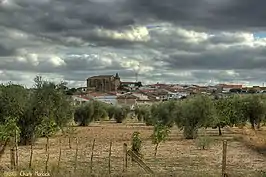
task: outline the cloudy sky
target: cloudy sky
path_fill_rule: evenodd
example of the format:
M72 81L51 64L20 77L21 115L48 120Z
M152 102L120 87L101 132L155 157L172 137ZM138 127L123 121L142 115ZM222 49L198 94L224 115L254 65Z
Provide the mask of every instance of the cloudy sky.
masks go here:
M265 1L259 0L143 0L0 0L0 82L6 82L10 81L30 86L35 76L40 75L53 81L66 80L71 87L85 85L86 78L94 75L119 73L123 81L135 81L135 72L139 72L139 79L145 83L157 82L166 83L193 83L198 84L235 83L262 85L266 80L266 35L265 31L266 23Z

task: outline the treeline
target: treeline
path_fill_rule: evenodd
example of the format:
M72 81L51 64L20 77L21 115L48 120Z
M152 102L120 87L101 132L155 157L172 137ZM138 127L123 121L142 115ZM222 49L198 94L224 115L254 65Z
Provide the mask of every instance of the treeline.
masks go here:
M110 120L115 119L117 123L122 123L123 120L125 120L130 112L130 108L127 106L116 106L101 102L99 101L93 100L88 103L80 105L81 106L76 107L74 115L74 121L80 126L88 126L91 122L103 120L107 118Z
M242 127L248 123L249 123L253 129L259 129L262 123L265 124L266 120L266 100L265 96L261 95L251 94L253 95L232 95L228 97L224 98L213 98L209 96L202 95L198 95L194 97L183 100L177 101L171 101L154 104L150 106L143 106L136 109L136 115L140 121L145 121L147 125L157 125L159 124L168 128L173 126L174 124L181 129L183 129L184 136L188 139L192 139L197 137L197 133L199 128L209 128L207 127L217 128L219 135L223 135L221 129L226 126L235 126Z
M144 105L135 107L134 112L135 115L140 122L145 122L146 125L163 127L166 128L170 128L175 125L183 131L185 138L192 139L197 137L198 128L217 128L219 135L222 135L222 128L226 126L235 126L242 127L248 123L249 123L253 129L260 129L261 123L265 124L266 120L266 98L262 95L251 94L253 95L234 95L224 98L213 98L209 96L201 95L197 95L187 99L175 101L169 101L157 103L150 105ZM75 122L82 126L87 126L90 122L105 119L107 116L110 119L114 118L118 124L127 118L130 111L128 107L120 107L106 104L95 101L93 101L77 108L75 112Z

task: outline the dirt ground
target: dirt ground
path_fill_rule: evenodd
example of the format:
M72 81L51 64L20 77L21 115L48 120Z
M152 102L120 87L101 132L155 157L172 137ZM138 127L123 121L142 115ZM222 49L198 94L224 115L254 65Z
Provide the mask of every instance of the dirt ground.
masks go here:
M93 167L92 169L94 174L101 174L98 176L107 176L108 172L108 161L110 141L112 141L111 162L111 174L118 174L122 172L123 166L123 143L127 143L130 148L132 132L139 131L142 139L142 153L144 156L144 162L157 174L164 176L218 176L221 174L222 152L222 139L228 140L227 159L227 171L230 176L241 177L256 176L260 170L266 171L266 157L253 150L240 141L238 136L241 136L243 132L234 130L234 131L223 130L223 136L218 137L218 130L211 129L207 129L206 132L209 136L212 142L210 147L206 150L200 150L196 145L195 140L184 140L182 136L182 132L176 128L172 130L170 136L167 141L161 144L158 149L158 153L156 158L154 158L154 146L151 142L152 127L148 127L142 124L136 123L119 124L108 122L94 123L87 127L77 128L78 148L77 171L89 171L91 163L91 152L93 139L95 139L94 155L93 160ZM49 169L57 168L60 146L62 151L61 158L60 167L65 169L65 172L74 170L75 163L76 143L73 139L71 150L68 145L68 138L64 138L61 134L50 139L49 154ZM46 139L40 139L33 148L33 162L34 168L40 171L44 171L47 158L45 150ZM19 147L19 165L24 167L28 166L30 157L30 147ZM145 171L135 163L129 161L128 173L134 176L141 176L145 175ZM9 166L10 160L9 151L7 150L0 164ZM61 139L61 146L58 140ZM266 132L264 129L262 133Z

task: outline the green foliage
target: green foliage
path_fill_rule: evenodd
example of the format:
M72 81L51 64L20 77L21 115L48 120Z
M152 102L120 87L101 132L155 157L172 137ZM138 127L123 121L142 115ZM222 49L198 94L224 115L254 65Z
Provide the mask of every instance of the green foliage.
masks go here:
M76 108L74 115L74 119L75 123L76 123L80 126L88 126L93 120L94 108L93 103L89 102L91 103L88 103L84 105L82 105Z
M170 131L169 127L161 124L156 124L154 127L153 133L151 137L152 139L152 143L155 144L155 152L154 156L156 156L157 152L158 146L161 142L165 142L167 137L169 136Z
M104 103L97 101L90 101L90 102L77 107L75 110L74 115L74 121L80 126L88 126L91 122L96 121L102 120L108 116L108 105Z
M218 126L219 131L219 135L222 135L221 131L221 127L222 128L226 126L232 126L233 124L234 123L239 122L239 118L243 117L243 115L239 115L243 113L236 110L238 109L241 110L239 106L241 105L235 103L239 100L235 101L241 97L230 97L228 98L223 98L216 100L214 100L214 103L216 114L214 117L213 122L210 122L210 123L213 128L217 128Z
M157 123L158 123L171 127L174 125L175 109L175 102L173 101L166 101L168 102L163 102L156 105L153 105L151 109L151 116L154 120L155 125Z
M117 123L122 123L124 119L125 120L126 119L129 112L129 111L128 107L116 107L115 110L114 117Z
M49 137L55 134L59 129L54 119L51 119L47 117L45 117L41 120L43 121L36 127L36 135L38 136L45 137Z
M134 112L135 110L135 114L139 122L140 120L140 122L143 121L145 122L147 126L152 125L154 124L153 120L151 116L151 109L149 105L139 105L141 106L136 106Z
M16 119L13 118L13 119L9 117L5 122L4 124L0 124L0 142L5 142L3 141L9 140L9 139L14 137L17 136L16 138L19 139L20 137L19 138L20 131L19 127L17 125Z
M140 132L134 132L132 135L132 140L131 144L132 144L131 150L135 153L141 157L142 157L141 153L142 141L140 137Z
M161 124L156 124L154 127L153 133L151 137L152 139L152 143L154 144L158 144L165 141L166 139L169 135L170 131L169 127Z
M107 107L107 111L109 119L113 119L115 114L116 107L114 105L110 105Z
M16 125L20 131L20 144L27 144L40 136L48 136L66 125L73 116L72 104L71 101L65 93L65 83L54 84L54 83L42 80L42 78L37 76L34 80L36 85L31 89L27 89L22 86L10 83L6 85L2 85L0 88L0 124L3 124L11 118L13 118Z
M93 115L93 119L94 121L98 121L102 119L103 119L108 116L107 109L108 106L106 106L108 105L99 101L93 101L92 103L94 108L93 111L94 109Z
M263 100L261 95L253 94L255 95L250 95L245 97L244 99L245 105L245 110L246 116L250 122L253 129L255 128L255 124L257 124L259 129L259 126L261 122L265 117L266 113L266 105L264 100Z
M214 106L211 99L207 96L199 95L201 96L196 96L183 101L182 102L181 106L182 106L181 110L182 111L177 113L178 116L176 117L177 121L176 120L177 124L180 128L184 128L184 132L183 132L186 139L193 139L197 137L197 134L198 128L202 127L206 127L209 123L210 120L212 120L214 115L215 115L215 111Z
M212 143L212 139L208 136L206 135L205 135L198 137L196 140L196 146L203 150L204 150L210 147L211 143Z

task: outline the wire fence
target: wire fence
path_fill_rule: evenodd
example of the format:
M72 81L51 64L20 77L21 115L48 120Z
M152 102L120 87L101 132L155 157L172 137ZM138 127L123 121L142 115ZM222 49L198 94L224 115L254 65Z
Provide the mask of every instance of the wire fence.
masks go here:
M133 157L128 155L128 151L130 148L130 141L125 141L105 140L93 138L67 138L62 137L58 138L44 139L29 147L19 147L16 152L11 151L5 154L4 162L11 170L5 169L4 176L13 176L15 169L17 174L23 177L32 173L32 176L61 176L88 176L94 174L101 176L107 176L121 174L132 174L137 176L150 175L141 164L135 161ZM264 157L259 158L252 152L245 149L238 143L230 140L226 141L218 141L210 148L206 150L201 150L195 147L192 140L183 140L176 141L172 139L160 145L158 151L158 155L154 158L154 146L146 140L143 144L142 152L144 156L141 160L144 164L152 170L155 174L163 176L167 175L178 176L196 176L200 175L215 176L230 174L249 176L255 175L256 171L249 166L255 166L257 169L266 170L266 162ZM126 152L124 146L125 142L128 146ZM14 153L17 158L13 159Z

